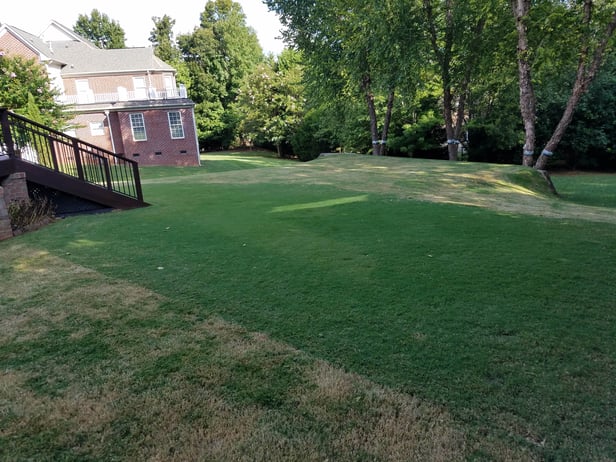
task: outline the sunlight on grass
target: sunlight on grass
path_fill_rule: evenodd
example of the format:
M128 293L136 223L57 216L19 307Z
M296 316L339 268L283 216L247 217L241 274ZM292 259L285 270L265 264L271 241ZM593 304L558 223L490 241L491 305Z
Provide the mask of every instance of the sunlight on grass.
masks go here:
M38 260L47 257L50 253L42 251L44 252L38 252L30 258L23 258L15 262L13 267L14 271L30 273L40 272L44 272L47 270L45 268L41 268Z
M77 239L70 242L69 246L73 248L81 248L94 247L99 246L104 244L104 243L100 241L96 241L88 239Z
M293 211L328 207L359 202L364 202L368 200L369 195L362 195L360 196L348 197L321 201L309 203L288 205L276 207L270 211L272 213L289 212Z

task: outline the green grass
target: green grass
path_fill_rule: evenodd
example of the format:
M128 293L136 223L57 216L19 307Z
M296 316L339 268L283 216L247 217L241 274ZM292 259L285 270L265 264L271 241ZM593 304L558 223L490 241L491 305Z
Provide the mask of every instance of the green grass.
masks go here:
M164 299L161 316L127 318L112 309L112 320L90 320L84 328L77 313L28 342L0 342L0 368L30 374L24 386L36 394L63 396L76 376L101 377L101 370L134 366L134 394L189 381L206 365L223 377L216 381L216 394L233 404L277 412L276 431L291 439L311 433L321 446L321 455L333 456L325 436L342 428L296 412L295 391L305 385L304 367L318 359L401 393L444 408L467 439L457 455L469 459L610 460L616 458L616 369L616 299L614 202L602 200L591 188L563 193L564 200L551 197L534 172L515 167L342 156L301 164L243 154L207 156L201 169L143 169L144 193L152 207L128 212L65 219L47 228L0 245L0 251L15 246L46 251L57 258L92 269L105 276L153 291ZM195 338L194 322L215 316L288 345L306 356L268 350L221 358L215 351L216 335ZM146 364L138 358L118 358L114 338L128 338L138 346L128 351L147 351L147 331L181 340L184 331L187 347L174 349ZM33 292L18 305L3 294L2 312L15 313L62 294ZM128 451L124 438L135 434L140 415L136 410L112 439ZM571 203L569 195L586 198L578 202L604 207L598 212ZM360 456L338 454L340 460L374 460L373 451ZM349 416L347 400L329 404ZM24 445L34 435L26 434L18 449L31 458ZM114 308L104 297L98 309ZM559 176L555 186L567 189ZM55 434L45 439L59 444ZM51 369L53 380L43 378Z
M553 175L553 180L559 192L563 197L566 200L581 204L595 206L616 208L616 175L612 174L579 174L575 175L571 174L565 175Z

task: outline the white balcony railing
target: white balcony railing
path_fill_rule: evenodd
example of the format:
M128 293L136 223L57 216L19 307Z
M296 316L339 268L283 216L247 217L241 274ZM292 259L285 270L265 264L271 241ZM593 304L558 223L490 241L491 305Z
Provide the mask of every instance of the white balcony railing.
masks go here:
M65 104L79 104L108 103L134 101L161 100L183 98L187 98L187 91L183 85L178 88L159 90L153 88L134 91L130 91L119 88L119 91L114 93L95 93L91 91L82 93L77 95L59 95L58 102Z

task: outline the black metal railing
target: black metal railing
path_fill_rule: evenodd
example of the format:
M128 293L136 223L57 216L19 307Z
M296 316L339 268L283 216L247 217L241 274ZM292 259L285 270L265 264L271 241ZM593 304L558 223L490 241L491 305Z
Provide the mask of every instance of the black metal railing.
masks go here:
M111 152L25 118L0 107L0 156L7 156L41 166L53 171L76 178L82 181L143 202L138 165L135 161L116 155Z

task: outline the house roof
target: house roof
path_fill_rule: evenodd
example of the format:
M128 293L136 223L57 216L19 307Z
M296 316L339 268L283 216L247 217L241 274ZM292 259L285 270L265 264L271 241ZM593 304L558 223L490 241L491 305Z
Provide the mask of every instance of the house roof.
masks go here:
M16 27L5 24L1 24L0 31L4 29L10 33L20 41L34 52L41 55L41 59L45 59L45 49L48 49L48 47L43 40L36 36L20 29Z
M52 51L51 57L66 64L61 71L62 75L82 74L100 74L113 71L113 73L143 71L174 71L174 68L165 63L154 55L153 48L102 49L92 48L86 43L74 41L64 41L60 42L51 42Z
M100 74L112 72L116 74L124 72L167 71L174 72L175 69L156 57L152 47L115 49L102 49L53 20L40 36L36 36L13 26L4 24L1 26L9 31L31 49L39 54L42 61L55 61L61 65L61 74L66 76L73 75ZM54 38L55 40L45 41L43 37ZM60 37L64 40L56 40Z

